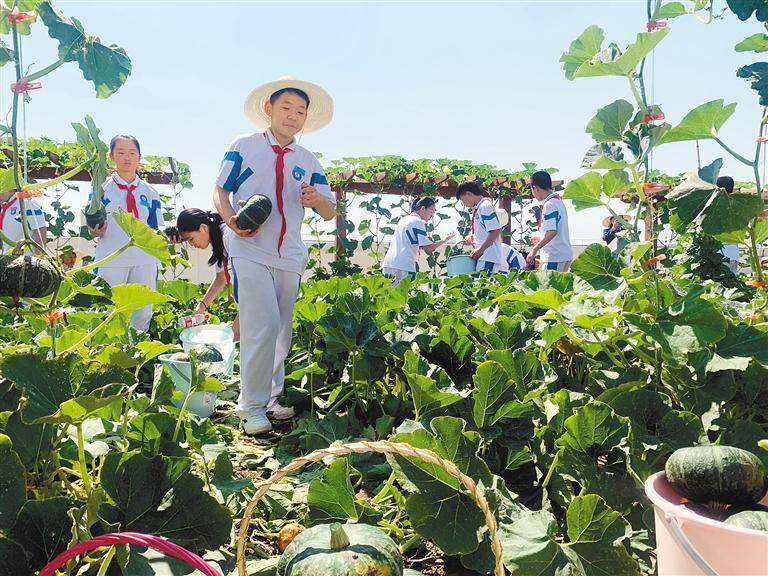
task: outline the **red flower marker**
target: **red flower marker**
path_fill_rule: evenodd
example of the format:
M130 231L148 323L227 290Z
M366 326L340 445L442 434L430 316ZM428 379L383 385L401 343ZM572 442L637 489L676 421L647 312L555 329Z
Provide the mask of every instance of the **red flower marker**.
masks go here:
M756 217L759 219L764 220L768 219L768 210L762 212Z
M768 286L768 281L766 280L749 280L744 283L748 286L755 287L764 287Z
M652 19L647 22L646 26L648 31L650 31L661 28L667 28L667 22L663 20L658 20Z
M650 123L655 121L664 120L666 115L661 111L652 113L648 114L644 114L643 119L643 123Z
M42 83L38 82L29 82L26 77L22 77L17 83L11 83L11 91L14 93L23 93L28 91L42 88Z
M760 319L760 314L757 312L745 310L739 312L740 317L741 317L748 320L756 321Z
M45 195L44 191L41 188L36 190L28 190L24 191L16 192L15 196L19 199L27 199L37 197L41 197Z
M756 142L759 143L763 143L768 142L768 136L761 136L757 138L756 137Z
M55 309L45 314L45 319L47 324L52 327L56 322L56 321L64 316L64 309Z
M645 182L641 185L643 189L649 191L654 191L663 190L667 188L665 184L654 182Z
M644 264L648 267L653 267L660 262L664 260L668 257L664 254L660 254L644 262Z
M11 12L7 15L8 19L11 23L17 24L29 20L36 20L38 14L34 11L28 11L26 12L18 10L18 6L15 6Z

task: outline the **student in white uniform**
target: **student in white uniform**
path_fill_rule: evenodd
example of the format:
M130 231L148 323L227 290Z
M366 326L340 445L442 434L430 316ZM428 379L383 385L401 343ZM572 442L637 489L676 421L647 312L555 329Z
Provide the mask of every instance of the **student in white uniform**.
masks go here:
M534 266L536 255L540 254L541 269L554 270L563 272L568 271L572 260L572 249L570 241L567 210L561 198L552 189L552 182L550 174L545 171L538 171L531 176L531 187L534 198L541 203L538 228L539 232L538 240L527 257L528 264Z
M137 171L141 157L139 141L134 137L129 135L117 135L110 141L110 158L114 162L116 170L104 183L104 193L102 201L107 213L107 221L96 229L88 227L92 237L97 238L95 261L103 259L127 244L130 239L113 219L113 213L121 209L129 213L152 228L157 230L163 221L161 200L156 190L138 177ZM155 257L148 254L137 247L131 247L121 254L98 268L97 275L113 286L127 284L143 284L155 290L159 262ZM152 315L152 305L147 305L132 313L130 323L138 331L148 331Z
M258 87L247 97L245 104L246 117L265 131L238 137L230 145L224 157L214 194L214 203L224 222L235 232L230 245L230 254L236 274L241 323L241 389L236 411L247 434L260 434L272 430L270 419L284 420L294 416L293 408L282 406L278 401L284 389L284 361L291 346L293 309L307 260L307 249L301 237L301 229L306 207L312 209L327 221L336 216L335 199L318 159L308 150L298 145L295 138L300 132L308 133L320 129L330 122L333 112L333 101L323 89L312 83L289 79L281 79ZM272 202L272 211L265 223L254 232L238 228L233 207L255 194L265 195Z
M410 213L400 219L392 238L382 264L382 272L387 275L395 276L391 286L396 286L401 280L407 276L415 277L417 269L417 258L419 249L431 252L437 249L453 237L456 233L451 233L445 238L441 240L431 241L427 235L426 223L431 220L436 211L436 202L434 198L426 197L415 200L412 204L412 209Z
M737 275L739 268L739 245L736 243L723 243L721 253L726 260L726 264L733 273ZM733 193L735 184L733 178L726 176L721 176L716 180L716 184L719 188L723 188L729 194Z
M464 181L457 186L456 197L468 208L472 209L470 240L474 249L470 257L477 261L476 270L491 272L508 272L501 248L501 236L502 226L495 209L490 200L484 197L483 191L479 184L473 181Z
M15 190L0 193L0 232L9 240L15 243L23 239L22 218L20 203ZM45 246L47 235L47 227L41 204L34 198L24 199L27 224L30 234L30 238L41 246ZM4 244L0 236L0 254L12 247L8 244Z
M509 271L515 270L519 271L527 269L527 263L525 258L518 250L507 244L502 243L501 249Z
M178 214L176 222L176 230L178 234L174 241L184 241L196 248L206 250L210 245L212 254L208 261L209 266L215 266L216 275L193 312L195 314L205 314L220 292L226 287L232 285L234 278L234 297L237 302L236 276L229 263L229 244L234 233L223 221L220 214L189 207ZM239 313L233 321L234 342L240 341Z

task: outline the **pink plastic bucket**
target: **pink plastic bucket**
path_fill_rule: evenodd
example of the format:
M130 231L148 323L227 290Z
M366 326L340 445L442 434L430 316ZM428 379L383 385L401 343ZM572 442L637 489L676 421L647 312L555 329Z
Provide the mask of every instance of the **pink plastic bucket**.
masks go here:
M768 576L768 532L734 527L719 521L706 518L680 506L683 499L668 483L663 471L648 478L645 484L645 492L654 505L658 564L658 576ZM768 505L768 495L761 502Z

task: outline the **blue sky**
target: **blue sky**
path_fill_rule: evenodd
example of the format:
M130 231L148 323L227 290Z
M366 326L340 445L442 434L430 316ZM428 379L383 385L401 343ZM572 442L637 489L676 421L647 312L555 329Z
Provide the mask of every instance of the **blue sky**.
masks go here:
M73 63L46 77L27 109L27 134L69 140L75 136L69 124L91 113L107 140L113 133L133 133L140 139L144 153L175 156L191 165L195 188L182 200L186 206L211 207L211 190L222 154L233 137L252 130L243 114L243 99L257 84L286 75L321 83L335 99L335 121L323 131L302 137L300 144L323 155L323 161L349 156L395 154L413 158L456 157L517 171L525 161L560 168L560 176L569 181L583 173L579 163L592 141L583 129L598 108L620 98L632 101L625 79L591 78L567 81L558 58L587 26L597 24L605 30L606 39L625 47L645 25L645 1L431 2L105 2L61 1L56 4L68 15L80 19L88 33L126 49L134 69L125 86L109 99L99 100ZM745 156L752 157L761 107L746 81L735 77L737 67L757 61L762 55L734 53L733 46L744 37L762 31L756 21L740 22L729 12L724 19L706 26L689 15L669 22L673 32L660 44L646 71L650 92L674 125L690 108L718 97L739 105L720 135ZM672 174L696 168L696 151L693 142L660 147L653 165ZM24 39L24 61L34 71L54 60L56 47L39 22L33 34ZM595 240L599 235L600 210L571 215L573 237ZM723 172L748 180L752 173L711 142L703 142L701 152L704 165L720 155L726 160ZM3 90L0 105L5 111L10 103L8 90ZM9 66L2 70L2 86L11 83Z

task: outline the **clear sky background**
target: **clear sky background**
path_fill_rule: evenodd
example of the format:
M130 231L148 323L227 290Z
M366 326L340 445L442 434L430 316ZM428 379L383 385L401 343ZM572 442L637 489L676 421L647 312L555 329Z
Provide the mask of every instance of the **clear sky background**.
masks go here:
M34 92L27 108L26 134L74 141L71 123L92 114L106 141L115 133L132 133L140 139L144 154L172 155L191 165L194 188L182 199L185 206L212 207L211 192L221 157L234 136L252 131L243 114L243 98L258 84L286 75L321 83L335 99L334 123L320 132L301 137L300 144L323 155L323 162L344 157L393 154L413 158L457 158L517 171L525 161L560 168L559 177L570 181L585 172L579 165L591 141L584 128L597 109L619 98L633 101L625 79L612 78L565 79L559 57L589 24L602 26L607 40L624 47L645 29L645 1L638 1L378 2L216 2L60 1L55 4L69 16L80 19L87 33L125 48L134 68L125 86L109 99L96 100L92 84L83 79L75 63L68 64L42 80L45 88ZM707 26L689 15L671 21L672 33L660 44L645 71L650 96L664 109L668 121L675 125L693 107L719 97L739 105L721 132L722 138L742 154L752 158L761 108L747 81L735 77L735 70L766 55L734 52L733 46L745 37L763 31L754 19L743 23L729 13ZM25 63L34 71L54 61L57 45L38 22L22 46ZM657 151L653 166L671 174L696 168L696 148L693 142L665 145ZM599 239L602 210L571 213L572 237L587 240ZM724 172L746 181L753 174L712 142L701 143L702 164L724 157ZM10 107L10 92L4 88L0 102L3 111ZM12 82L10 66L2 68L2 87Z

